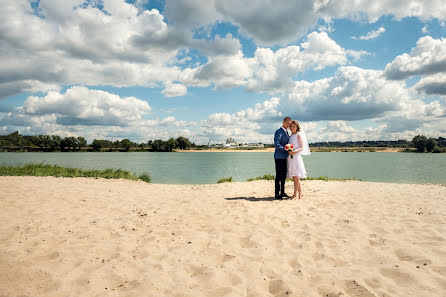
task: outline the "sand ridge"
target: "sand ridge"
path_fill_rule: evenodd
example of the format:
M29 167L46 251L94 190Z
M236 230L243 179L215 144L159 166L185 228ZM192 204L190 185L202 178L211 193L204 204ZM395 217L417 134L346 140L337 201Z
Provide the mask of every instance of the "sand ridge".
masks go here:
M257 296L446 296L446 187L438 185L414 185L382 183L305 181L303 185L306 196L302 201L276 201L270 198L273 182L263 181L209 185L161 185L130 181L77 178L27 177L0 177L0 296ZM286 191L292 191L290 182Z

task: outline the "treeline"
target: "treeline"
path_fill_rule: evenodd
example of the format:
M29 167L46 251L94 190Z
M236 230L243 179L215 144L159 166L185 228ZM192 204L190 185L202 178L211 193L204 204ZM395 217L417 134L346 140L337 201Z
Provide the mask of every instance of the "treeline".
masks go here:
M5 151L46 151L48 152L59 151L142 151L170 152L175 149L180 149L184 150L193 148L198 149L203 147L198 146L191 142L188 138L184 137L172 138L166 141L160 140L150 140L145 143L137 143L133 142L128 139L116 140L117 141L94 139L89 145L84 137L67 137L63 138L56 135L46 135L24 136L17 131L8 135L0 135L0 150Z
M406 151L410 151L410 148L415 148L417 152L433 152L435 153L446 152L446 138L441 137L437 138L429 138L423 135L416 135L411 141L405 140L387 141L383 140L375 141L358 141L336 142L318 142L309 144L312 147L391 147L406 148Z
M441 137L437 138L438 139L432 138L427 138L426 136L422 135L418 135L413 138L412 143L417 152L430 152L437 153L446 152L446 139Z
M93 151L99 151L116 150L120 149L124 151L134 150L139 151L170 152L176 149L185 150L198 147L187 138L181 136L175 139L173 137L166 141L160 140L150 140L146 143L138 143L132 142L127 139L113 141L107 140L93 140L91 147Z
M378 140L380 141L352 141L340 142L336 141L332 142L321 142L311 143L310 146L313 147L402 147L400 148L410 147L411 143L411 141L404 140L388 141L382 140Z
M0 136L0 147L4 150L20 150L43 151L78 151L87 146L87 142L85 138L81 137L67 137L63 138L59 136L55 135L46 135L26 136L20 135L17 131L8 135Z

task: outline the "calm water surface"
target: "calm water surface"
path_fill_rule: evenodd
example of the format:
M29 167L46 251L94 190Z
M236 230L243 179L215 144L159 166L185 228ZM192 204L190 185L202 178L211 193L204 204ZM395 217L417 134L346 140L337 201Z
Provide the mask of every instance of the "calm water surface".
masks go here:
M274 162L272 153L262 152L192 152L180 153L121 152L99 153L87 152L77 153L73 152L67 153L56 152L58 153L0 153L0 164L16 164L34 162L42 162L64 166L91 169L120 168L139 173L148 172L152 175L154 183L197 184L215 183L219 178L232 176L236 181L245 181L246 179L267 174L274 174ZM356 178L368 181L407 183L439 183L446 184L446 154L387 153L320 152L314 153L310 156L304 156L304 160L309 176L325 176L341 178Z

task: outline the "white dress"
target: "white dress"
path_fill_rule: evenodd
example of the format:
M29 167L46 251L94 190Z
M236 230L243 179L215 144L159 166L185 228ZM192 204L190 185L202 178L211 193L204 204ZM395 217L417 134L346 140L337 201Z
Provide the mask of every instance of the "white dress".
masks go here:
M287 173L287 177L291 177L296 176L300 178L306 178L307 176L303 160L301 153L300 153L293 155L293 159L289 155L287 161L288 168ZM290 136L289 140L289 144L292 144L294 147L294 151L295 151L300 148L298 142L297 135L299 134L294 134Z

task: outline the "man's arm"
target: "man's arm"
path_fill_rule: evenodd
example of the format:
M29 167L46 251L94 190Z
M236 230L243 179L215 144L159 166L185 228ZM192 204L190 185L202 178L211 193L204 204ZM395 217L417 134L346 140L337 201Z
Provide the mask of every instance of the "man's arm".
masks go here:
M277 150L281 150L285 152L286 152L284 146L280 145L282 144L280 143L283 136L283 133L280 133L280 130L278 130L275 132L274 139L274 143L275 147Z

